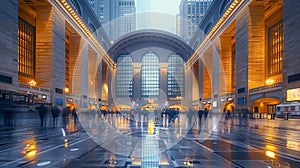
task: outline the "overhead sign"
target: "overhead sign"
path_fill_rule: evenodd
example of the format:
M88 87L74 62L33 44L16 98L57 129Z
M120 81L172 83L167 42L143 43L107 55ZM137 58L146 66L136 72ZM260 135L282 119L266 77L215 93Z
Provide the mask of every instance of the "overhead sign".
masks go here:
M287 101L293 101L300 100L300 88L295 88L297 89L291 89L287 90Z

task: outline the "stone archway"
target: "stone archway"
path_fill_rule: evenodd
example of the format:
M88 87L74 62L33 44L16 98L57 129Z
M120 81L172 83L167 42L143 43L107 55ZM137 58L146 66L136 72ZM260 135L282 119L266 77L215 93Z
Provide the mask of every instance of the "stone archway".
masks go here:
M265 98L261 98L257 99L256 100L252 102L251 111L251 112L258 113L274 113L276 109L276 105L280 104L281 103L279 99L278 98L274 98L269 97Z

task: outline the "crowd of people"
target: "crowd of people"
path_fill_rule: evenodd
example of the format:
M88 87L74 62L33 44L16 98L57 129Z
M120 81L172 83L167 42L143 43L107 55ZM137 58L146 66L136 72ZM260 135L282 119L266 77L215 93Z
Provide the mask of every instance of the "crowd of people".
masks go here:
M76 124L78 119L78 115L77 110L74 106L70 106L62 108L58 108L58 107L53 105L53 106L49 108L43 104L42 104L37 107L36 108L35 110L38 114L40 118L40 126L42 127L46 127L48 118L48 116L51 112L52 116L52 123L53 127L57 126L58 122L58 119L60 115L61 112L62 114L63 120L63 124L68 124L69 122L69 117L72 116L73 118L74 123Z

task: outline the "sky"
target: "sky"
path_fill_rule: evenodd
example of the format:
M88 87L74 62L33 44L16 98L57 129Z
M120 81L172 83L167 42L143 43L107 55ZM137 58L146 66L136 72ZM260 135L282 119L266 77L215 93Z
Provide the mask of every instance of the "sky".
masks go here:
M144 29L151 28L163 30L168 31L172 33L176 33L176 16L179 12L179 4L181 0L136 0L137 16L137 29Z
M170 14L175 15L177 14L179 10L179 6L180 0L136 0L137 12L159 12L166 13Z

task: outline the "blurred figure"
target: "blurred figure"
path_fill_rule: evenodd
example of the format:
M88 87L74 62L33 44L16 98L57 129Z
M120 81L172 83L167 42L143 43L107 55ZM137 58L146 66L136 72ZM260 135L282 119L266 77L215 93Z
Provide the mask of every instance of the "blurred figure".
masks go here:
M174 121L174 123L177 118L178 123L180 123L179 119L180 121L179 115L180 111L179 108L175 108L177 109L174 109L175 114Z
M67 107L64 107L62 113L63 119L63 123L64 125L68 124L68 118L70 111L71 110Z
M204 110L200 109L198 111L199 123L201 123L202 119L203 111Z
M230 110L227 110L226 114L226 118L230 118L231 117L231 113Z
M159 114L159 110L157 109L155 109L154 112L155 117L155 121L158 121L159 117L158 118Z
M174 109L167 109L167 113L169 121L169 124L174 123L175 117L175 113Z
M48 109L47 108L44 104L42 104L36 108L37 111L40 117L40 122L41 120L40 124L41 122L41 127L47 126L46 125L46 117Z
M148 110L143 109L145 110L142 111L143 115L145 121L148 121L148 112L149 114Z
M72 111L72 115L74 120L74 124L78 123L77 122L78 116L77 111L75 107L73 107Z
M57 126L57 123L60 111L56 106L52 106L51 110L53 121L53 126Z
M209 111L207 108L206 108L205 107L203 114L204 112L205 121L208 115Z
M132 120L132 121L136 119L134 117L135 113L133 109L131 109L130 112L129 116L130 114L130 120Z
M194 113L193 109L189 108L189 110L187 112L188 123L192 123L192 119L194 115Z

